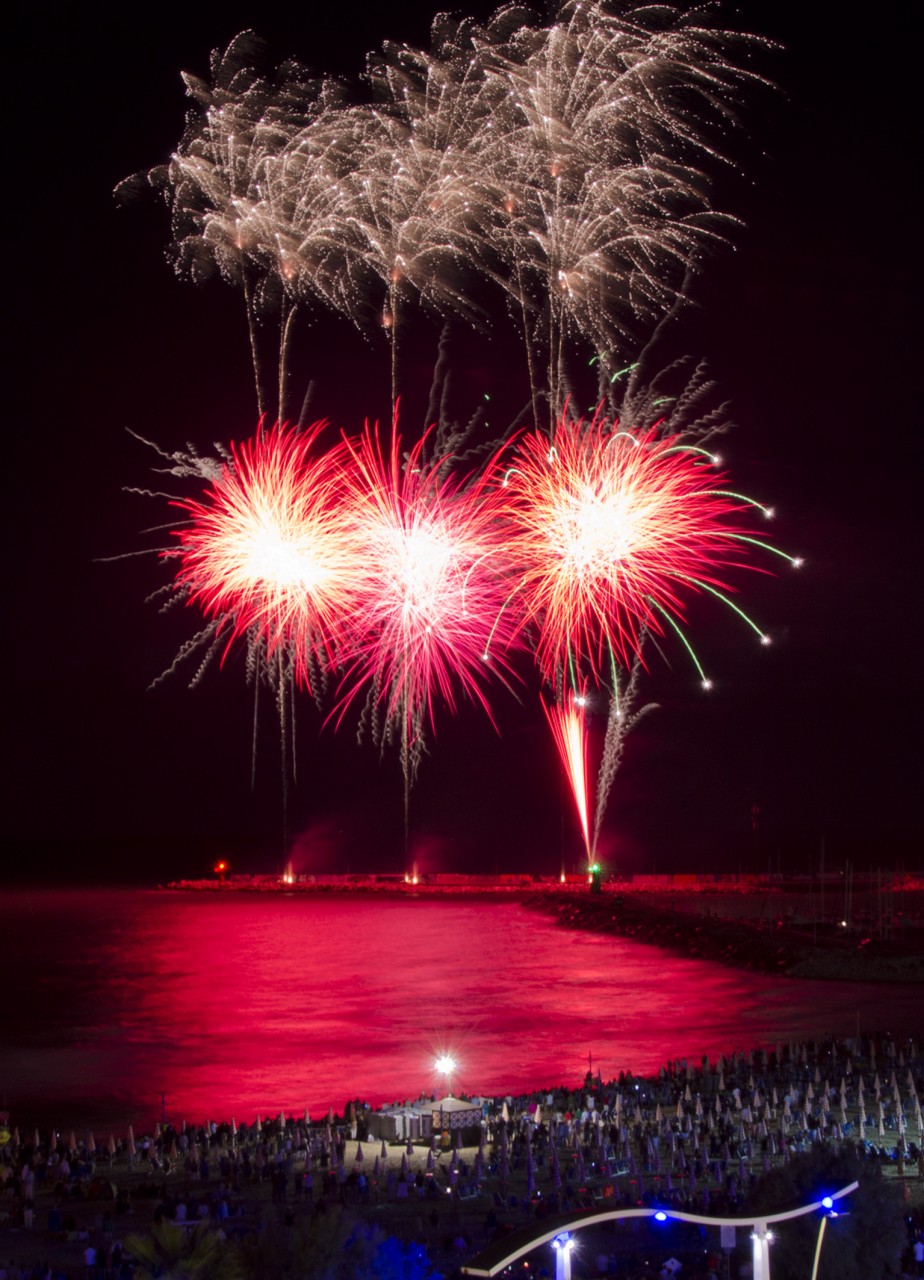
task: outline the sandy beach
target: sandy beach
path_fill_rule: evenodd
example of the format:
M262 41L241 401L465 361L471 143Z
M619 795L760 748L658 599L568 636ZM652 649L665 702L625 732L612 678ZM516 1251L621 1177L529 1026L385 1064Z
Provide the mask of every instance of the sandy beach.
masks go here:
M924 1058L917 1043L882 1041L793 1045L718 1060L667 1063L656 1076L603 1081L591 1075L573 1088L483 1101L480 1141L446 1129L424 1141L385 1141L372 1135L383 1122L360 1106L321 1120L276 1116L246 1127L221 1124L98 1137L78 1129L42 1135L13 1124L2 1150L4 1187L0 1204L0 1259L12 1275L78 1277L130 1274L124 1240L163 1221L206 1223L232 1246L253 1252L260 1240L328 1229L333 1217L373 1223L387 1236L423 1245L433 1266L447 1276L500 1235L556 1212L592 1207L658 1203L699 1212L731 1214L761 1176L818 1143L855 1149L880 1164L897 1200L920 1218L924 1206L921 1099L924 1094ZM629 1269L641 1238L627 1229L607 1234L608 1247ZM99 1267L88 1272L83 1257L88 1244L98 1252ZM601 1275L599 1250L581 1273Z

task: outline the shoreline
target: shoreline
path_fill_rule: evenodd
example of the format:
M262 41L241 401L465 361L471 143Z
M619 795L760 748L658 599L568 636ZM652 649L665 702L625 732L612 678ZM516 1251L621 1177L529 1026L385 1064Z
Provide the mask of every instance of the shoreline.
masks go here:
M924 983L924 883L917 877L896 878L888 887L887 911L883 907L883 892L870 882L862 892L866 911L847 927L847 922L825 916L822 890L822 919L798 918L798 908L805 909L806 885L789 882L775 886L768 877L636 876L633 881L609 883L593 894L585 876L539 880L528 876L433 876L418 884L402 876L316 876L288 883L277 877L242 876L221 880L179 881L160 887L159 891L186 893L375 898L386 901L420 902L476 899L486 905L516 904L556 918L560 927L623 937L691 957L771 976L838 981ZM895 900L909 902L915 911L896 910ZM807 888L812 911L816 910L811 880ZM829 889L829 899L844 890L837 884Z
M811 979L870 982L924 983L924 937L918 929L907 939L874 938L870 932L848 933L835 925L822 926L827 935L818 940L807 931L774 920L762 925L721 915L714 911L705 914L643 899L643 895L613 893L593 896L529 895L522 902L529 909L556 917L558 926L629 938L695 958L770 975Z
M882 1168L896 1195L924 1206L924 1160L897 1157L904 1114L909 1141L924 1146L920 1101L924 1093L924 1044L882 1035L855 1040L795 1043L708 1059L669 1061L656 1073L603 1080L589 1071L583 1081L482 1101L481 1141L469 1128L409 1140L383 1134L380 1113L348 1101L342 1115L313 1121L282 1115L242 1126L211 1121L126 1134L91 1151L88 1133L18 1134L0 1144L0 1162L8 1171L0 1204L0 1250L4 1259L48 1260L68 1280L83 1276L83 1250L90 1244L102 1254L161 1221L197 1222L239 1247L255 1247L262 1237L290 1238L290 1230L314 1230L321 1217L342 1213L373 1224L400 1240L424 1245L433 1264L449 1270L470 1259L498 1235L553 1213L594 1206L657 1202L678 1208L733 1209L755 1180L802 1150L860 1148ZM418 1099L433 1114L440 1103Z

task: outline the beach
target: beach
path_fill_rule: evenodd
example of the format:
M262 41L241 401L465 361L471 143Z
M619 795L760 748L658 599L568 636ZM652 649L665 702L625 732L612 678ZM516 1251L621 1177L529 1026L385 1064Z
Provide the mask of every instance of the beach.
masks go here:
M383 1234L424 1247L432 1265L450 1276L498 1236L556 1213L602 1205L658 1204L707 1214L734 1213L762 1176L819 1145L853 1151L880 1167L896 1198L917 1222L924 1206L921 1100L924 1095L924 1039L795 1042L723 1058L666 1062L656 1075L601 1080L592 1069L572 1086L472 1100L465 1128L452 1129L447 1107L431 1136L384 1140L388 1109L374 1111L358 1101L322 1118L270 1114L250 1126L212 1120L178 1129L166 1125L98 1140L73 1117L74 1130L30 1131L27 1116L2 1135L3 1191L0 1201L0 1255L31 1276L41 1259L66 1280L130 1274L125 1239L164 1221L206 1225L253 1258L272 1241L322 1235L341 1216L377 1226ZM605 1237L625 1276L641 1236L627 1229ZM425 1118L440 1117L439 1100L401 1102ZM88 1245L100 1261L89 1271L83 1258Z

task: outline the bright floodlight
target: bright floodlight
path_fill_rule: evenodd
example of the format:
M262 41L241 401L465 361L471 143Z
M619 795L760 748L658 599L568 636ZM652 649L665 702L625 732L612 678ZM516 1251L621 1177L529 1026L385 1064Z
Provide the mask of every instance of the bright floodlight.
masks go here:
M822 1207L830 1211L833 1207L833 1200L831 1196L826 1196L821 1200Z
M438 1056L435 1063L435 1071L446 1076L446 1084L447 1094L451 1096L451 1084L452 1076L457 1068L458 1064L451 1055L447 1053L443 1053Z
M662 1210L658 1210L654 1215L654 1219L659 1222L665 1222L668 1216L666 1212Z

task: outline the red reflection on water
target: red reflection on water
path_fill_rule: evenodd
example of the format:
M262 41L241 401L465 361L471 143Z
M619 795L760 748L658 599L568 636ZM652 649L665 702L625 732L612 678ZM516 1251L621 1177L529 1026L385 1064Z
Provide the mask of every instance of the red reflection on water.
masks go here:
M13 928L0 944L6 970L32 975L20 1002L12 1004L0 1053L0 1077L14 1112L82 1123L152 1122L160 1117L163 1094L167 1119L252 1118L281 1110L319 1115L359 1095L374 1105L438 1088L433 1068L437 1053L450 1048L460 1064L452 1088L472 1093L514 1093L583 1079L589 1051L604 1077L655 1071L668 1058L700 1056L830 1033L852 1035L859 1015L864 1029L918 1025L918 990L873 984L823 983L768 978L673 956L636 942L566 930L516 904L491 901L395 901L356 897L263 897L112 892L31 895L11 919L41 918L43 929Z

